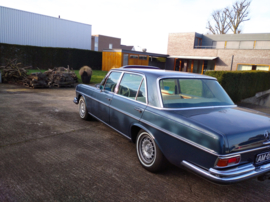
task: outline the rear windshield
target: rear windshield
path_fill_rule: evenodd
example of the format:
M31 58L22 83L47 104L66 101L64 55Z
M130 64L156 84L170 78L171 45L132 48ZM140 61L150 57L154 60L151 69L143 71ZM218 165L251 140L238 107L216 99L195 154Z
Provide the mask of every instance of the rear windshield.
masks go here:
M169 79L164 79L160 80L160 90L164 108L183 108L196 107L213 106L230 105L234 104L230 98L224 90L216 80L202 79L186 79L173 78Z

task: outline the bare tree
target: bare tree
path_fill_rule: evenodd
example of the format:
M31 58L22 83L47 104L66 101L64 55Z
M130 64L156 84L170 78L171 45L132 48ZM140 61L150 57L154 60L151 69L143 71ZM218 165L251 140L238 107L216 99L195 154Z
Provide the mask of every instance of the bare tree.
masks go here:
M249 11L248 11L251 1L252 0L239 0L232 5L232 7L227 7L223 9L213 11L211 15L212 20L208 21L206 29L207 29L213 34L226 34L230 29L234 34L238 34L242 32L240 28L240 24L251 19L247 16L249 15Z
M226 15L229 21L229 26L231 30L234 34L237 34L241 32L239 29L240 24L243 22L250 20L249 16L248 18L249 12L248 10L251 3L251 0L242 0L240 1L235 2L232 8L225 8Z
M225 10L215 10L211 15L212 19L213 18L214 23L213 27L210 21L208 21L208 24L206 28L213 34L225 34L229 31L230 27L228 23L226 12Z

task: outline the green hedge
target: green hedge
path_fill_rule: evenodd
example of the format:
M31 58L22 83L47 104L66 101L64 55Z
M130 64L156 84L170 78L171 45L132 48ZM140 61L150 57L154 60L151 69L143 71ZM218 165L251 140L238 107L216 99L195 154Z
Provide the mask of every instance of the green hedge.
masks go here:
M102 64L102 52L99 52L87 50L66 48L59 48L43 47L29 46L13 45L0 43L0 66L5 64L5 58L10 59L14 59L16 58L26 66L32 66L34 69L38 67L40 69L45 69L62 66L67 67L67 65L77 71L81 67L85 65L89 66L95 70L101 70Z
M270 89L270 72L262 71L208 71L204 73L209 76L215 77L232 99L236 103L246 98L255 96L256 93Z

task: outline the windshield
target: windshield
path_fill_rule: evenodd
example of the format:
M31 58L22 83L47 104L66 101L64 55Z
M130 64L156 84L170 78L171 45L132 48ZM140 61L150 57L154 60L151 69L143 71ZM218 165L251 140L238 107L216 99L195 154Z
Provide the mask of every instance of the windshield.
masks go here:
M169 79L161 79L159 85L160 85L161 95L163 103L164 108L183 108L196 107L213 106L230 105L234 104L230 98L224 90L216 80L202 79L187 79L171 78Z

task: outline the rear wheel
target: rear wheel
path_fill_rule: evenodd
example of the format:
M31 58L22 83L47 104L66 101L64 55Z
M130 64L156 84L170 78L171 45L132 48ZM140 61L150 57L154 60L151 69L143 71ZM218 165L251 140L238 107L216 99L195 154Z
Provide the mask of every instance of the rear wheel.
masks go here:
M86 108L86 103L83 97L81 96L80 100L79 101L79 113L81 118L85 120L87 120L91 117L90 116L88 113L87 106Z
M138 158L142 166L146 169L151 172L157 172L162 170L166 168L168 163L166 158L165 157L162 153L152 137L146 131L142 130L140 130L137 137L136 144L136 149Z

